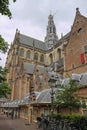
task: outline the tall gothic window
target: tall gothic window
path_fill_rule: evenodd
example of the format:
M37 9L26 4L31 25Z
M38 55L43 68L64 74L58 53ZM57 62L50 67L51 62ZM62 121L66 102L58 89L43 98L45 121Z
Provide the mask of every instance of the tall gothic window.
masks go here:
M31 55L31 52L28 50L26 53L26 58L29 59L30 59Z
M51 53L49 57L50 57L50 63L53 63L53 55Z
M53 33L55 33L55 27L53 27Z
M40 59L41 62L44 62L44 56L45 55L41 54Z
M61 49L58 49L58 59L61 59Z
M52 33L52 30L50 26L50 33Z
M34 60L38 60L38 53L36 53L38 52L34 53Z
M24 49L22 48L21 47L19 55L22 57L24 57Z

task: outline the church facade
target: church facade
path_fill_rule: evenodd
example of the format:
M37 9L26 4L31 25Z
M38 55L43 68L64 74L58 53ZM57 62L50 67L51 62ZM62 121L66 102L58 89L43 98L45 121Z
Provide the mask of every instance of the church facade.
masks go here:
M50 105L51 101L50 92L50 87L48 83L49 77L53 74L57 77L62 79L64 77L68 77L72 75L72 73L76 73L79 74L87 72L87 57L86 53L87 45L87 18L81 15L79 10L77 7L76 12L76 14L71 31L64 36L62 36L59 40L56 32L56 28L53 17L51 14L48 17L48 21L46 37L45 36L44 42L25 35L20 33L20 32L17 28L14 40L10 48L8 53L6 62L6 66L9 70L9 72L7 75L7 80L12 89L11 97L11 101L7 104L6 108L14 108L16 112L16 113L20 114L20 117L25 118L29 118L29 122L36 120L36 117L41 115L41 113L48 114L50 114Z

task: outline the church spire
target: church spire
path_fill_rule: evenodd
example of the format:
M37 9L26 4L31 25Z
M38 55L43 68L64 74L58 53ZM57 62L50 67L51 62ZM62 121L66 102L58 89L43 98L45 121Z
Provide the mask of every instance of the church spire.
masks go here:
M48 17L48 22L47 29L47 33L45 38L45 42L49 48L53 46L52 45L56 44L58 42L58 38L56 34L56 29L53 18L53 15L50 14Z

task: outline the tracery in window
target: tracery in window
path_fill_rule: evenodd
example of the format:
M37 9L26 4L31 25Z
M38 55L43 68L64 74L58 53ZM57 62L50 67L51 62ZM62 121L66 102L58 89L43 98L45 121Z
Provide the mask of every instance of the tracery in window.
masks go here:
M58 60L61 59L61 49L58 49Z
M31 52L28 50L26 53L26 58L29 59L30 59L31 55Z
M21 47L19 55L22 57L24 57L24 49L22 48Z
M50 61L50 63L53 63L53 55L51 54L49 55Z
M38 53L36 53L38 52L34 53L34 60L38 60Z
M41 54L40 59L41 62L44 62L44 56L45 55Z

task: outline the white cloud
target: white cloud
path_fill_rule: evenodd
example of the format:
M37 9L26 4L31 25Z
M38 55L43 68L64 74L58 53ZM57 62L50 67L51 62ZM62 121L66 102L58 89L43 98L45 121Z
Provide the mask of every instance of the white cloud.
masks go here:
M37 39L44 40L44 38L46 34L46 27L48 23L48 16L50 12L51 11L54 16L54 21L57 29L57 33L60 38L61 33L65 34L69 32L73 23L75 15L76 9L78 7L79 7L81 14L87 16L87 6L86 8L87 3L86 0L64 0L42 0L17 0L17 2L15 3L12 2L12 0L10 0L10 7L13 17L11 20L7 17L5 16L1 16L0 14L0 33L5 39L9 44L13 41L16 30L17 27L19 29L21 33L25 34L25 35L33 37ZM5 58L1 58L4 59L4 60L0 61L0 65L4 65ZM1 56L3 54L0 54L0 57L6 57L5 55Z

